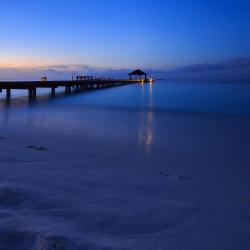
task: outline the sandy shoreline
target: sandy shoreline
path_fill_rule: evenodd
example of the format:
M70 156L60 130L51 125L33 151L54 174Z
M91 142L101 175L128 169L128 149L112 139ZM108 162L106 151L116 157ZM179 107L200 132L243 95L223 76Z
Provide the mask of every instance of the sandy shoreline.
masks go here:
M13 105L2 107L0 121L0 249L22 250L73 249L183 249L225 250L246 249L250 246L250 194L249 173L250 121L248 117L244 117L171 112L152 108L153 98L145 99L144 94L148 90L137 87L123 89L66 98L59 98L53 101L38 101L31 105ZM143 95L142 102L135 103L139 108L123 105L127 98L135 95L136 91ZM113 108L111 98L120 99L117 108ZM150 108L142 106L148 100ZM101 100L107 104L104 108Z
M106 137L88 135L76 136L71 134L63 136L60 132L44 130L40 133L24 128L2 132L0 142L1 167L0 174L0 198L1 206L0 210L2 221L0 228L0 249L156 249L245 249L248 244L250 210L249 209L248 158L247 149L242 148L242 138L248 146L249 138L245 121L222 120L198 118L185 119L178 116L169 118L168 132L164 139L165 150L147 153L145 148L135 148L130 140L115 136L108 141ZM186 121L185 129L183 125L174 126L183 119ZM190 128L197 131L194 137L190 135ZM209 124L206 128L202 125Z

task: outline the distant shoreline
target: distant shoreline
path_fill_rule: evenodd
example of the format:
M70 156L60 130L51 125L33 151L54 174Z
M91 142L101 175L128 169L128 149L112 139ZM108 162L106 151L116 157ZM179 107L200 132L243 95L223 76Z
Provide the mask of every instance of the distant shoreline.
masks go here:
M158 78L160 79L156 78L155 77L155 81L182 81L182 82L186 81L203 82L213 82L217 81L222 82L246 82L250 83L250 79L173 79L175 78L171 79L165 78L166 79Z

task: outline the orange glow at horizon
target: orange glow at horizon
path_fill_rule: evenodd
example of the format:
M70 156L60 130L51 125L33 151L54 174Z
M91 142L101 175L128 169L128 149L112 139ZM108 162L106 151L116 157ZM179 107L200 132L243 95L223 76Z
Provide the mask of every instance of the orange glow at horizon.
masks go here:
M41 60L37 61L33 60L20 60L14 59L16 60L10 60L3 62L5 61L0 61L0 68L15 68L19 69L28 68L41 67L45 67L51 65L56 65L61 64L63 63L55 62L54 63L44 60L45 61Z
M82 60L78 60L72 56L73 57L67 57L66 59L62 57L50 57L42 56L44 57L34 56L25 56L21 55L17 56L9 55L11 56L6 56L1 58L0 61L0 68L16 68L18 69L48 67L48 66L61 65L96 65L95 61L88 58L83 58Z

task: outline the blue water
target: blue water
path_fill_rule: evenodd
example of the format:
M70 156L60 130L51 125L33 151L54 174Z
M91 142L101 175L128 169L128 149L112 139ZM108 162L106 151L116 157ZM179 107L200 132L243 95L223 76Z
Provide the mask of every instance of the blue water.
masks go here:
M250 80L249 84L245 83L223 82L193 82L189 81L185 82L159 81L152 84L147 84L135 85L89 93L85 95L80 95L69 97L71 98L57 100L56 102L61 104L78 105L91 107L106 108L129 109L176 112L189 112L222 115L231 115L250 116Z
M152 84L146 84L134 85L111 89L91 92L59 98L49 102L52 105L80 106L104 109L110 108L121 109L133 109L175 112L186 112L221 115L231 115L250 116L250 83L232 82L204 82L180 81L176 82L172 81L159 81ZM39 106L45 104L42 102L35 104Z
M237 122L246 129L250 115L250 82L222 82L162 81L157 81L152 84L139 84L94 91L89 91L65 96L63 89L57 89L57 95L55 99L50 98L49 92L39 89L37 101L28 102L27 93L16 91L13 95L10 103L6 103L4 93L0 100L0 124L3 132L9 129L15 133L20 128L19 134L33 131L33 137L40 133L58 133L66 135L73 135L84 138L89 135L95 138L118 138L119 143L123 144L126 139L131 145L142 145L147 153L157 145L161 150L166 147L165 142L174 134L181 134L185 131L195 137L199 137L214 133L211 129L222 125L212 123L210 121L221 120L227 117ZM179 140L183 140L183 136L171 139L175 142ZM238 125L233 124L235 131L239 130ZM196 131L204 129L202 136ZM196 122L206 118L201 124ZM223 132L228 125L224 124ZM240 123L244 117L244 124Z
M47 100L49 93L43 90L37 90L41 95L36 103L29 103L29 107L33 106L40 107L49 105L61 107L65 105L69 107L73 106L105 109L110 108L117 109L146 110L157 111L180 112L187 112L207 114L250 116L250 83L230 82L219 82L179 81L158 81L152 84L147 84L133 85L122 87L84 93L68 96L61 96L54 100ZM17 91L13 94L12 106L26 106L28 102L26 96L28 93ZM5 108L4 93L0 100L0 105ZM56 90L59 92L63 92L63 90Z

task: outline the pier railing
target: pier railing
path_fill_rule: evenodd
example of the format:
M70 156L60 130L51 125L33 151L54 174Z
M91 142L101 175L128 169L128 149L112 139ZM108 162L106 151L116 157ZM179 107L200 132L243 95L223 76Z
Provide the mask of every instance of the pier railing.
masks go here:
M0 81L0 90L1 94L6 89L6 98L9 99L11 98L11 90L27 90L28 92L29 99L35 99L37 95L37 89L41 88L46 89L50 89L52 97L55 97L56 93L56 89L60 87L64 87L67 94L74 92L76 92L97 89L101 89L121 86L131 84L135 84L143 82L148 82L151 80L140 80L118 79L96 78L92 80L82 80L60 81Z

